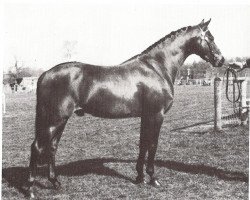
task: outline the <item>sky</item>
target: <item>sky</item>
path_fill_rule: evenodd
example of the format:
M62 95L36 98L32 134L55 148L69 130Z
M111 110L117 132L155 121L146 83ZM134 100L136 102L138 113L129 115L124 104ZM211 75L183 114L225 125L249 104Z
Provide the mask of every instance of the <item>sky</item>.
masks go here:
M209 29L215 38L215 42L220 49L223 55L227 58L239 56L250 57L250 5L238 4L221 4L207 5L203 4L195 5L185 5L181 4L175 5L157 3L153 4L142 3L138 4L128 3L117 4L113 3L107 3L103 4L99 3L59 3L60 1L49 3L48 1L37 3L32 3L31 1L20 3L16 2L4 3L3 25L4 29L3 36L4 45L3 50L3 58L4 72L14 65L16 57L20 65L27 67L47 69L66 60L64 44L66 40L75 44L74 53L71 60L100 65L113 65L118 64L139 53L155 42L169 33L183 27L195 25L204 20L212 19ZM198 59L193 56L186 61L191 62Z

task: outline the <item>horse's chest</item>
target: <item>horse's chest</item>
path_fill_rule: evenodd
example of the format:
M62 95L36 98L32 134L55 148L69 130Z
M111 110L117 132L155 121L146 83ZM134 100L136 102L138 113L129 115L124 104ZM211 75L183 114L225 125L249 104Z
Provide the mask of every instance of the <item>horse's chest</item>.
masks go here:
M145 109L147 109L151 112L158 112L162 110L166 111L172 105L173 99L173 93L168 88L167 90L163 87L159 89L154 89L150 88L145 96L144 103L145 101Z

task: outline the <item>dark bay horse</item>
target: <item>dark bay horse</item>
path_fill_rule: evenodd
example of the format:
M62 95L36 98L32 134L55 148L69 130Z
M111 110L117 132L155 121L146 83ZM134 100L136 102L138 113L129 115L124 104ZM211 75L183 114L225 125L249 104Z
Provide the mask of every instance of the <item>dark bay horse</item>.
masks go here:
M137 174L136 183L140 183L144 182L144 177L143 168L147 151L148 157L146 171L150 178L150 184L157 186L159 184L154 175L154 162L158 141L159 132L163 121L163 116L171 107L173 103L174 91L174 86L173 86L178 69L189 55L196 54L216 67L222 66L224 59L220 51L214 42L214 38L208 29L208 25L211 21L204 22L204 19L200 24L193 26L189 26L170 33L149 47L144 51L119 65L106 67L74 62L63 63L58 65L43 73L40 77L37 84L36 129L35 139L31 146L30 170L28 181L28 190L32 196L32 187L35 179L37 166L41 158L45 156L48 167L48 178L55 188L60 187L55 170L55 156L60 138L69 117L74 113L82 117L85 112L97 117L108 118L118 118L141 117L139 155L136 166Z

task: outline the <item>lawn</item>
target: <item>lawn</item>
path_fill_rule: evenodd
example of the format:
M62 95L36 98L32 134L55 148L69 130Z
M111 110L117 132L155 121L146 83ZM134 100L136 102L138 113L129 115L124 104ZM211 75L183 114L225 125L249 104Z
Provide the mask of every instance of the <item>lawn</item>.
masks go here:
M212 132L213 124L213 88L201 86L176 86L174 104L170 112L166 114L160 135L158 148L156 156L156 173L162 186L157 189L147 184L143 185L134 185L136 174L135 166L138 153L140 119L136 118L126 119L108 119L96 118L89 115L82 117L72 116L66 127L59 145L56 160L57 169L62 186L61 190L55 191L47 180L45 167L39 168L39 175L36 182L35 191L37 199L152 199L248 199L248 149L249 145L248 134L248 127L225 125L221 134ZM36 98L34 94L10 94L6 96L7 108L7 113L3 115L2 156L2 199L26 199L21 188L27 177L30 151L30 146L34 137L34 129L35 107Z

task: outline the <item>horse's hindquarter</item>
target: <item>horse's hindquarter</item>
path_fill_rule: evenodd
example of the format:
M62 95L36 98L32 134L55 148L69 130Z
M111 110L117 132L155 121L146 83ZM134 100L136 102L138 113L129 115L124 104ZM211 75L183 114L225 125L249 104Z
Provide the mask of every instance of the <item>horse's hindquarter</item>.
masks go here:
M81 70L78 66L82 63L72 62L67 63L63 63L58 65L43 73L39 78L37 85L37 102L39 109L45 109L49 112L56 113L62 117L67 117L71 115L74 109L78 105L79 94L78 89L83 76Z

